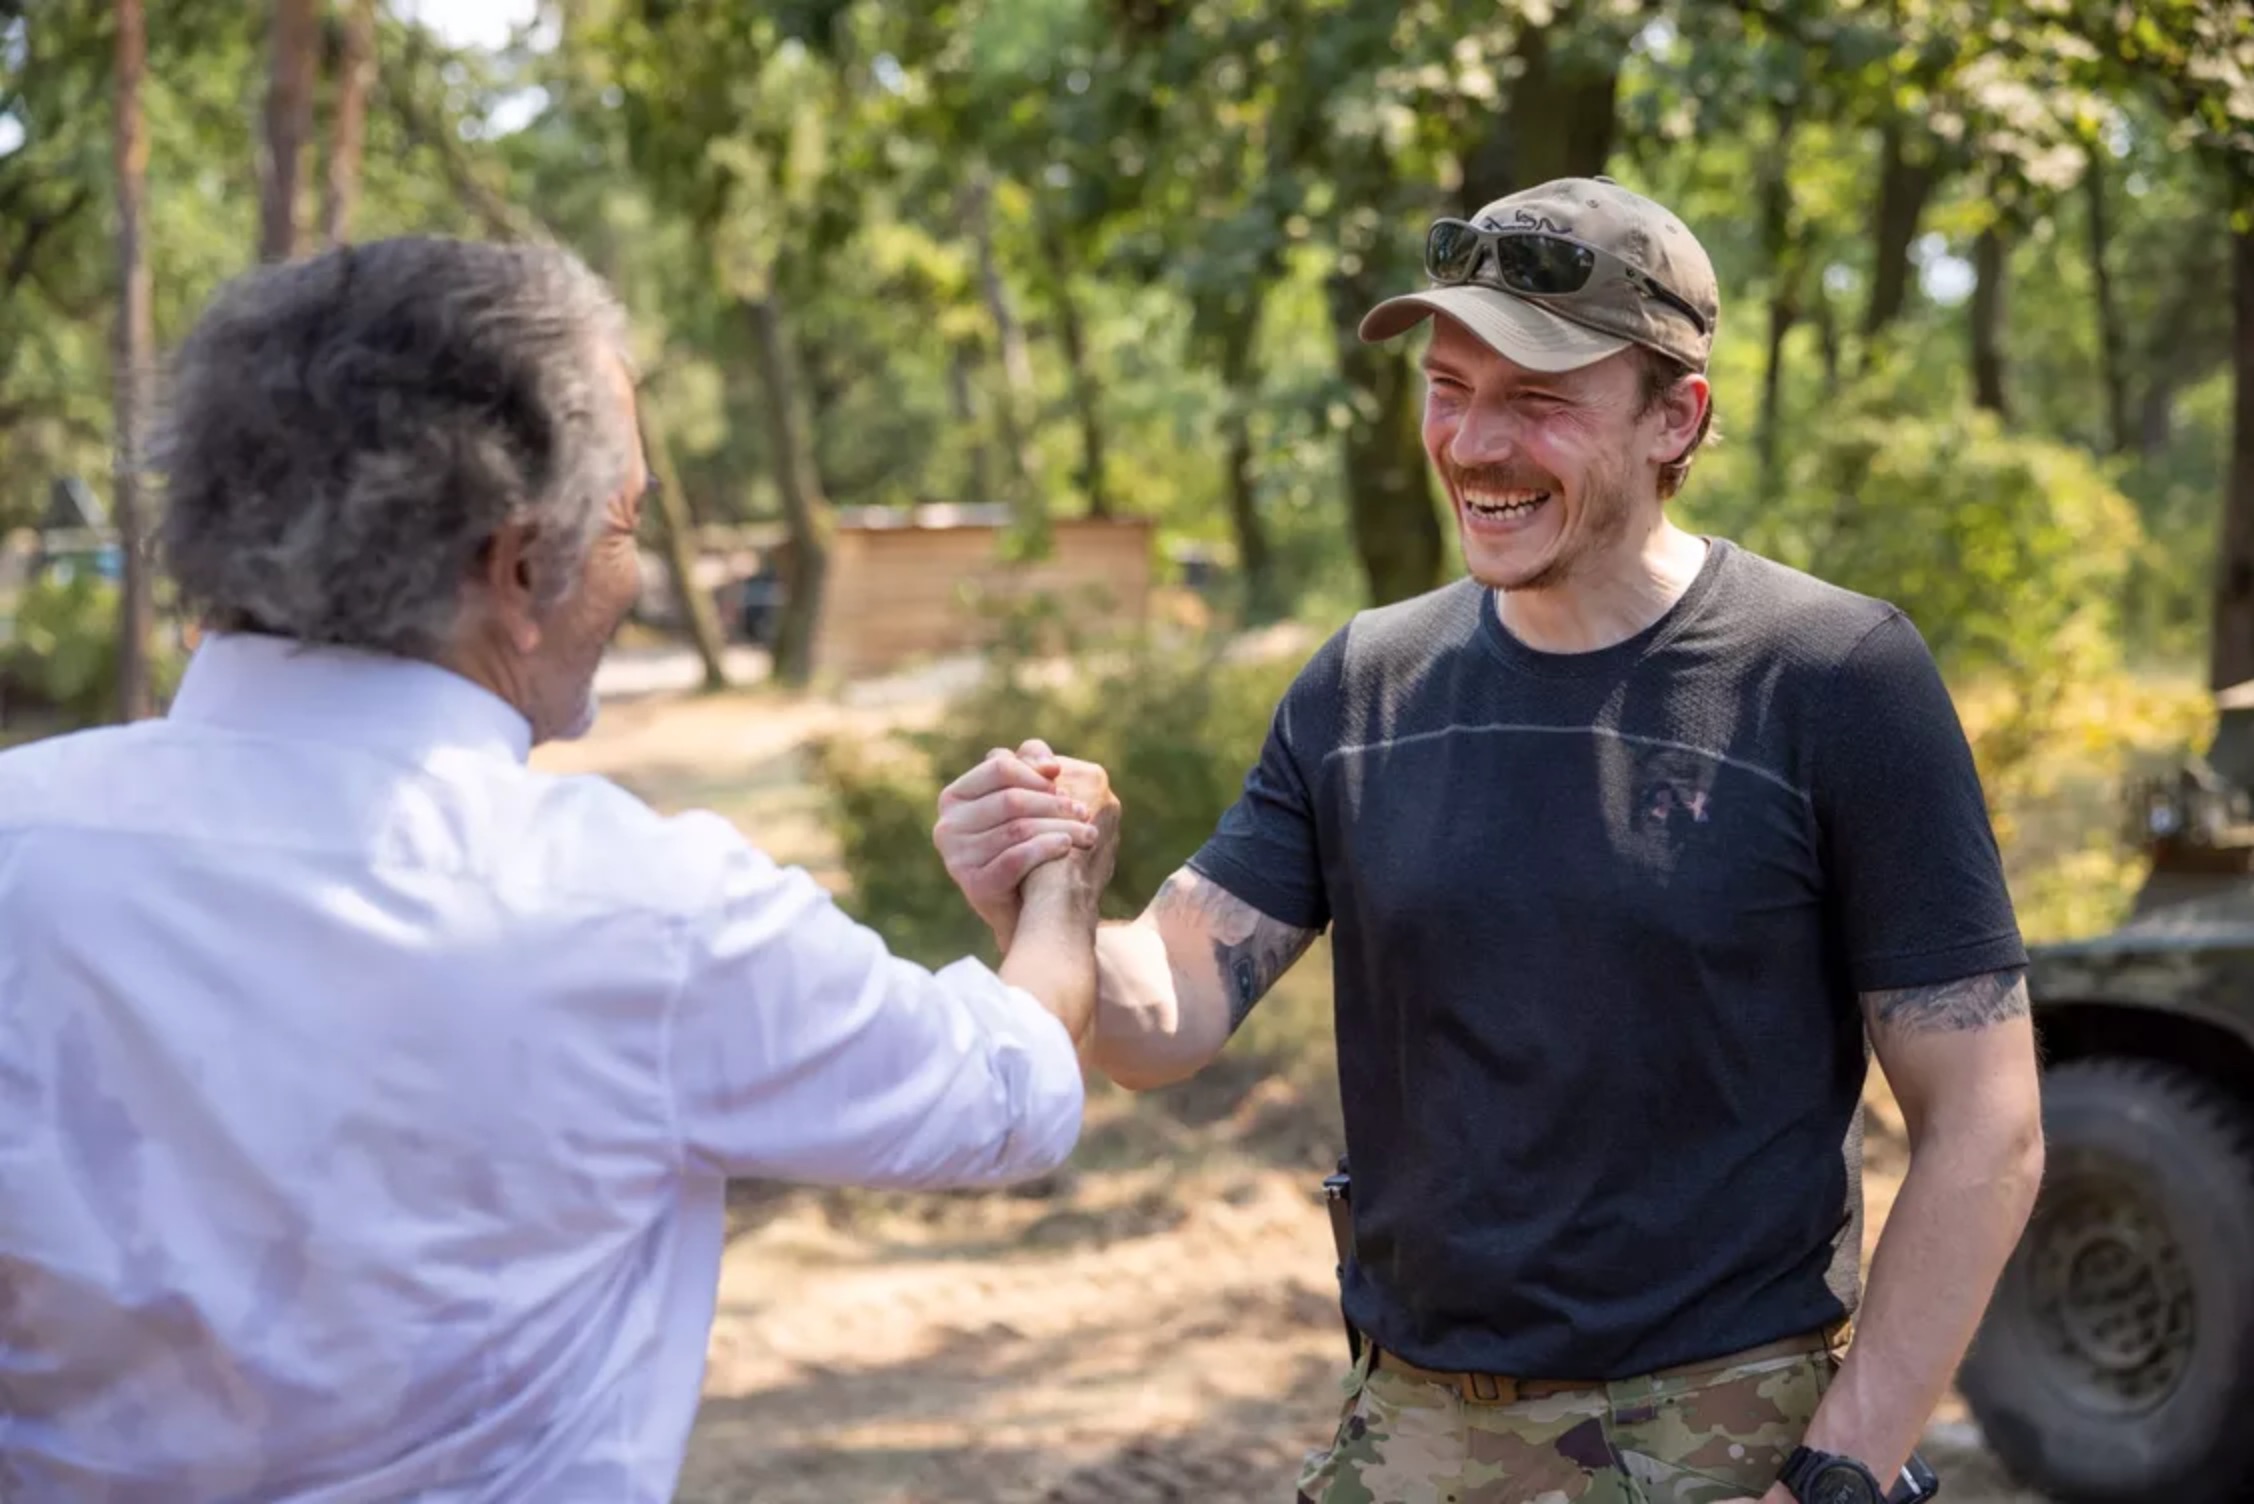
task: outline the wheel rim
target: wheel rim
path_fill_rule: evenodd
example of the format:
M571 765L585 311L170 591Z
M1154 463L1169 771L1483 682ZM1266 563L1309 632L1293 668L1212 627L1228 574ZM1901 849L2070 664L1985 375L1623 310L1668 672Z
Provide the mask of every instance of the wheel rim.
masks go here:
M2052 1186L2025 1239L2029 1295L2037 1329L2070 1396L2088 1410L2117 1414L2141 1413L2158 1407L2175 1391L2189 1365L2194 1346L2195 1296L2178 1240L2155 1202L2124 1173L2082 1173Z

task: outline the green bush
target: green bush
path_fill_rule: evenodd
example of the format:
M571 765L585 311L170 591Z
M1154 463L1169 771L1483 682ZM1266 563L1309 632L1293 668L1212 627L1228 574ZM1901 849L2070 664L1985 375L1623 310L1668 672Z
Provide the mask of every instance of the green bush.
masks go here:
M2008 700L2009 713L1989 720L1976 748L1992 796L2001 795L2058 720L2059 705L2070 687L2107 675L2120 665L2119 617L2128 582L2146 547L2134 507L2085 451L2007 431L1988 413L1973 409L1926 417L1906 411L1899 395L1874 389L1849 397L1792 465L1789 482L1774 502L1747 519L1741 535L1750 546L1851 589L1887 599L1905 611L1923 634L1953 686L1996 690Z
M116 585L89 571L62 578L47 576L28 586L16 604L13 639L0 646L0 691L40 709L55 712L71 727L91 726L114 718L117 707L119 591ZM153 645L152 687L159 704L169 701L185 668L183 656L162 639Z
M1891 600L1911 616L1952 679L2002 672L2017 680L2042 681L2110 666L2119 600L2144 541L2134 509L2085 451L2006 432L1986 412L1970 411L1937 418L1904 417L1869 407L1844 413L1796 466L1791 493L1754 530L1770 551L1835 583Z
M997 747L1040 736L1061 753L1104 764L1126 811L1114 881L1106 897L1106 914L1123 918L1139 911L1163 880L1203 843L1255 760L1275 707L1305 654L1254 662L1226 661L1212 643L1166 646L1145 641L1043 661L1021 639L998 652L985 682L953 705L937 728L871 746L833 740L816 749L816 765L851 886L848 904L902 953L935 964L972 952L991 953L983 926L969 911L940 864L930 839L939 789Z

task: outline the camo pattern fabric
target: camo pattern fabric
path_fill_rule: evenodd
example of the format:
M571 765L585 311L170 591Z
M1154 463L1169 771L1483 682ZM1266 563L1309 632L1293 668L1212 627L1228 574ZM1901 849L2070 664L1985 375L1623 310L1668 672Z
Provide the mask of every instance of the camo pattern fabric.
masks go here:
M1308 1456L1299 1481L1298 1504L1709 1504L1764 1495L1807 1427L1835 1369L1829 1354L1777 1357L1680 1376L1621 1381L1596 1389L1502 1405L1467 1402L1455 1389L1384 1370L1348 1375L1349 1399L1331 1448Z

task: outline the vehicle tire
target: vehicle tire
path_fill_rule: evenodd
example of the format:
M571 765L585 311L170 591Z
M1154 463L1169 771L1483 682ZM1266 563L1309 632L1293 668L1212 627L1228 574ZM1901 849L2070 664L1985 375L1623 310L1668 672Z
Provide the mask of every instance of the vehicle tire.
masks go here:
M2254 1119L2226 1093L2182 1068L2144 1061L2101 1057L2048 1071L2043 1086L2048 1165L2035 1212L2004 1273L1958 1382L1997 1457L2021 1482L2065 1504L2223 1504L2246 1497L2254 1477L2254 1207Z

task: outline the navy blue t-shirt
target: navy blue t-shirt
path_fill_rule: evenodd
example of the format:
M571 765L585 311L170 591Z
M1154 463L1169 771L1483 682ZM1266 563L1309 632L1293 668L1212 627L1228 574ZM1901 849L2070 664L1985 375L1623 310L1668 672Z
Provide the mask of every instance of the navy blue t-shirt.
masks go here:
M1868 1068L1858 993L1953 980L2026 963L1982 793L1959 720L1924 642L1901 612L1713 539L1703 569L1673 609L1640 635L1602 651L1557 656L1528 649L1500 624L1489 592L1469 580L1358 617L1311 660L1280 705L1259 764L1191 868L1277 921L1332 931L1338 1048L1358 1251L1345 1280L1348 1315L1383 1346L1427 1367L1604 1380L1717 1356L1825 1326L1853 1310L1860 1278L1860 1092Z

